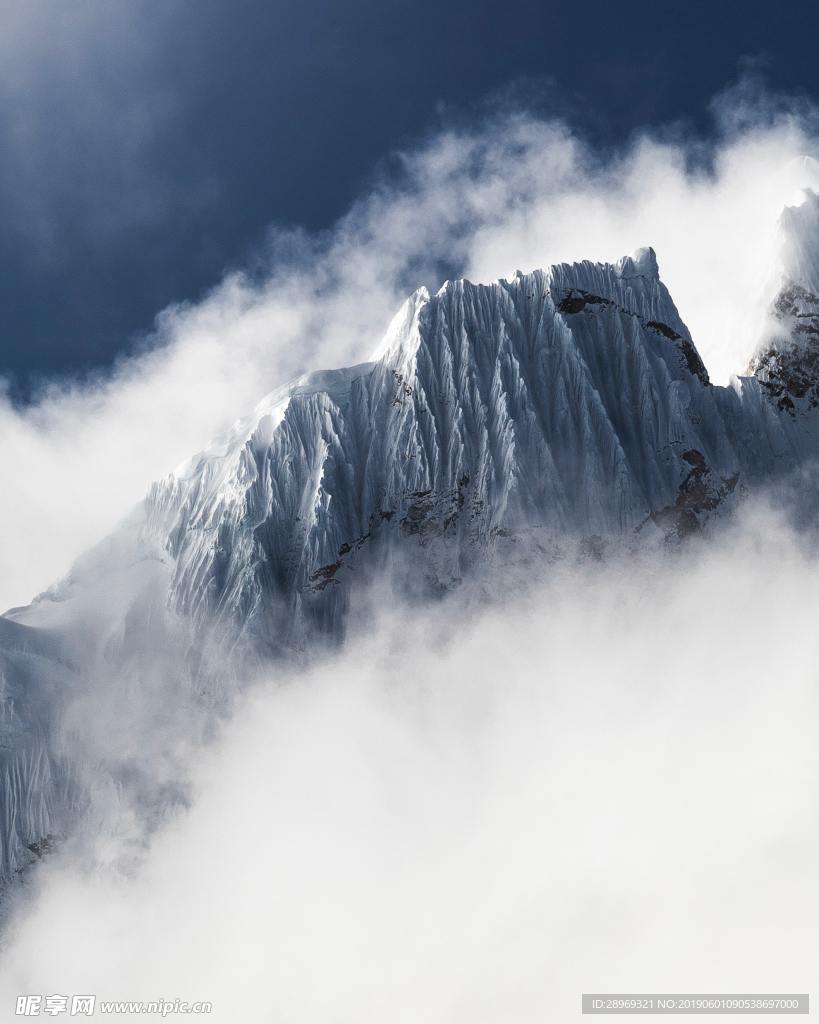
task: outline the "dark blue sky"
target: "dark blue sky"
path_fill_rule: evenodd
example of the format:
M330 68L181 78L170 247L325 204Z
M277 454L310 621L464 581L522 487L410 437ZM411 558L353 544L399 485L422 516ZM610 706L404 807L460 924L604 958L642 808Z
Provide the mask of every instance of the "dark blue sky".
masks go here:
M707 130L707 102L734 79L745 58L760 59L771 88L819 97L819 14L810 3L584 3L399 0L186 0L91 0L84 6L53 0L10 0L0 18L0 131L4 137L0 185L0 372L11 376L19 395L40 375L74 373L106 365L151 325L154 315L169 302L199 297L227 268L248 261L270 224L299 224L315 230L330 225L362 191L388 153L448 120L478 117L488 97L508 89L546 112L562 114L599 145L618 145L639 127L683 120L699 131Z

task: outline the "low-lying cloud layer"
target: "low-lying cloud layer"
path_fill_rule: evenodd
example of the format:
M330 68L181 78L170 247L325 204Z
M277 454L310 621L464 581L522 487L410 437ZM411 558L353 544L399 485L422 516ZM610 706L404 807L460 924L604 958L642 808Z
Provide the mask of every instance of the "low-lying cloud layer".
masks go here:
M95 992L101 998L211 1000L216 1020L562 1021L577 1012L580 991L808 991L816 985L819 829L814 812L819 795L815 615L819 590L817 555L768 508L756 507L716 542L671 555L551 568L540 584L467 616L454 600L431 613L394 607L353 640L345 653L294 679L263 679L194 771L194 800L157 835L134 877L78 866L66 851L41 866L2 956L0 1006L22 993Z
M776 224L783 205L794 199L796 187L817 183L815 164L801 158L816 152L815 114L805 106L767 98L740 85L715 102L715 135L708 143L669 132L638 137L620 153L595 153L562 122L541 120L517 110L498 110L482 126L444 131L400 158L393 177L379 181L327 235L274 234L253 272L230 274L201 305L166 309L143 353L122 362L113 374L86 383L46 385L34 404L21 409L0 401L0 472L5 490L0 530L8 539L0 556L0 607L23 603L65 571L77 554L104 534L142 496L151 480L165 474L286 378L305 369L359 362L369 356L401 299L421 283L436 289L444 276L464 275L483 281L554 262L580 259L613 260L641 245L652 244L658 252L661 272L716 382L743 369L759 335L776 259Z

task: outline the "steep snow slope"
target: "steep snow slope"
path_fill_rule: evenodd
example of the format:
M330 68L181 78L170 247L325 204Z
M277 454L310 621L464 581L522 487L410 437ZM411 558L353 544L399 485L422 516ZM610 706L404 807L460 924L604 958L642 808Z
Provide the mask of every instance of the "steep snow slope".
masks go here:
M819 317L809 240L819 241L816 198L792 215L804 253L795 257L776 305L777 326L745 376L715 388L659 275L654 250L643 249L613 265L563 264L487 285L448 281L434 297L421 288L400 309L372 361L347 369L309 374L270 395L228 435L157 484L119 532L77 563L70 576L29 607L0 618L2 817L0 821L0 874L7 877L41 855L86 807L91 779L110 779L110 804L123 801L148 816L164 801L180 799L186 746L228 702L234 681L208 669L209 651L232 650L237 678L245 657L294 652L341 636L357 582L377 575L399 590L432 595L522 556L540 573L554 552L573 545L594 552L611 539L639 545L704 530L748 489L777 478L819 454L816 345ZM146 749L154 771L145 776Z
M0 878L8 877L24 862L41 856L46 845L67 826L66 816L71 804L69 773L54 755L53 739L61 704L60 695L77 683L76 667L68 660L57 639L46 631L26 626L0 616L0 696L3 702L0 727Z

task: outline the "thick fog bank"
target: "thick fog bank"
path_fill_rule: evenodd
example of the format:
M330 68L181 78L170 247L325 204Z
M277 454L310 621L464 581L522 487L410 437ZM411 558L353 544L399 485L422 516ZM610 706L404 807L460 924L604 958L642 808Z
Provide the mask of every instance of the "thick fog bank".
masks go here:
M356 628L343 653L298 676L258 681L216 743L194 759L193 799L156 834L139 866L125 874L104 865L107 836L100 827L96 868L58 851L34 872L5 943L0 971L0 1005L9 1007L18 993L95 992L100 998L212 1000L215 1021L562 1021L577 1013L580 991L810 991L817 983L819 741L816 610L819 605L819 557L770 507L755 505L723 535L679 552L544 566L541 581L474 603L459 595L428 610L396 606L386 595L374 595L377 618Z

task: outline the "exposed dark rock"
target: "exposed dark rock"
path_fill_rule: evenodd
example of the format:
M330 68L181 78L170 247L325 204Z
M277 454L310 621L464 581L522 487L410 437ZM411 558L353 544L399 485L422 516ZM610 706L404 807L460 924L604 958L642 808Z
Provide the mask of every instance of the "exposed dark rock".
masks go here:
M703 384L710 386L710 380L706 369L698 353L692 343L686 339L680 338L678 345L685 359L687 370L701 380Z
M681 454L681 458L694 467L705 468L706 464L706 460L704 454L695 449L689 449Z
M458 479L456 487L448 491L436 492L429 490L413 492L406 512L400 523L401 532L405 535L413 535L423 540L432 536L447 534L455 530L466 502L466 494L470 479L469 473L465 470Z
M735 489L739 479L739 473L716 480L703 453L694 448L681 453L681 459L691 467L679 485L677 497L674 504L651 513L651 519L659 526L667 530L670 535L682 539L701 530L705 514L716 510Z
M788 412L792 416L796 415L796 400L803 400L808 408L819 408L819 347L809 348L796 345L780 348L775 345L757 357L753 371L762 387L780 411Z
M334 580L337 571L341 568L342 562L340 559L332 563L322 566L317 569L310 575L309 580L315 590L320 591L324 590L331 582L338 582Z
M748 369L749 374L756 376L761 386L778 409L795 417L800 403L806 409L819 408L819 297L796 285L790 285L781 292L774 305L774 314L782 329L782 335L773 339L769 345L755 356Z
M582 538L579 547L581 557L585 559L597 562L601 562L604 560L607 543L605 539L598 535L593 535Z
M682 340L682 336L668 325L658 321L650 320L652 321L647 321L646 326L651 329L674 341Z
M664 322L653 320L648 320L641 315L610 300L578 289L571 289L565 295L558 305L558 311L564 314L575 315L585 311L588 306L595 306L603 310L611 308L639 320L644 326L674 343L682 354L686 368L692 374L698 377L704 385L710 386L710 380L705 366L692 342Z
M576 314L582 312L589 305L595 305L603 307L615 306L612 300L581 290L573 289L566 293L566 294L557 307L559 312L566 314Z
M395 391L393 396L392 405L399 405L403 402L405 398L412 396L414 392L412 387L406 384L403 375L397 371L393 370L393 377L395 381Z
M26 844L28 850L35 854L36 858L39 860L51 853L55 850L58 839L56 835L49 833L48 834L33 842Z

